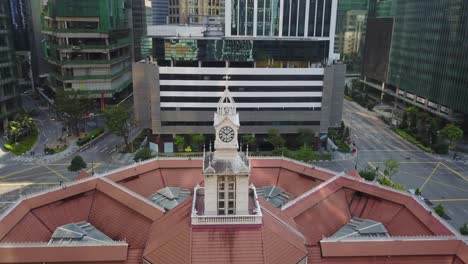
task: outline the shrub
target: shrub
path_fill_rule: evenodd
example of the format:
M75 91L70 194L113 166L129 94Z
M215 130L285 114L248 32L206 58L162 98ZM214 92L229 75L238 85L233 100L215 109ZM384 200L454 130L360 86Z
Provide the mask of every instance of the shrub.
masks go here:
M294 158L297 160L304 161L308 161L317 160L318 158L318 156L316 152L309 148L305 147L301 147L300 149L293 154L293 158Z
M466 223L461 227L460 228L460 233L463 235L468 235L468 223Z
M87 167L87 165L86 163L81 156L77 155L71 161L71 163L69 167L68 168L69 171L78 171Z
M449 150L449 145L444 143L438 143L434 145L433 146L434 152L438 154L447 154Z
M359 171L360 176L366 180L367 181L373 181L375 179L376 175L376 171L367 169L365 170Z
M384 178L379 178L377 181L382 185L387 186L394 189L401 190L406 190L406 187L403 185L395 182L386 177L382 177Z
M415 195L416 195L420 196L421 194L421 192L419 188L418 187L415 191Z
M395 128L392 130L398 134L398 135L411 143L415 145L424 151L430 153L432 153L432 149L429 147L425 146L414 137L401 129Z
M22 138L20 141L15 143L9 142L5 144L4 145L5 148L16 155L20 155L28 151L33 147L36 142L38 137L38 132L35 128L31 134L27 136Z
M84 136L78 139L77 144L79 146L80 146L84 145L104 132L104 129L102 128L96 128L88 133Z
M149 150L150 149L144 148L140 150L134 155L134 158L133 158L135 162L138 162L150 159L152 158L151 151Z
M281 147L273 150L272 153L275 156L282 156L286 157L293 158L293 152L285 147Z
M440 205L437 205L434 209L435 212L441 217L443 217L445 214L445 210L443 206L444 205L438 204Z
M174 140L174 143L178 152L180 152L184 151L185 143L185 138L182 136L177 135Z

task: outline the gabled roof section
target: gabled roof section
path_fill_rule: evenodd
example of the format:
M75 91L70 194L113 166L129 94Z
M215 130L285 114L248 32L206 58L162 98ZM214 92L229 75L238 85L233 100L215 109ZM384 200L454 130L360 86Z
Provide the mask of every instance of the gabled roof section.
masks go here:
M85 221L81 222L67 224L57 228L52 235L48 245L58 245L77 244L81 244L94 243L98 244L100 243L104 244L114 241L96 228L91 224Z
M183 189L178 187L166 187L164 188L159 190L159 191L148 198L149 200L158 205L166 210L170 210L174 208L181 203L191 195L191 191L187 189Z

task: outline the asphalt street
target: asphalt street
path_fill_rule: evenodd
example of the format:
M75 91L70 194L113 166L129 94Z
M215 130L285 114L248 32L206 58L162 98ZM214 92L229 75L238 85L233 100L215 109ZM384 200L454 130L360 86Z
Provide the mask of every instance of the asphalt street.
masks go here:
M381 173L383 169L383 161L391 159L399 161L401 170L391 178L404 185L409 189L421 188L423 196L431 201L433 205L442 204L445 208L446 213L449 218L448 222L457 229L464 223L468 221L468 164L461 161L453 161L449 155L444 156L429 154L423 151L401 138L396 134L372 112L353 102L345 100L344 107L343 120L349 126L352 139L358 149L357 154L350 160L326 162L315 162L316 165L337 171L346 171L352 169L357 165L358 170L369 168L374 169L378 168Z

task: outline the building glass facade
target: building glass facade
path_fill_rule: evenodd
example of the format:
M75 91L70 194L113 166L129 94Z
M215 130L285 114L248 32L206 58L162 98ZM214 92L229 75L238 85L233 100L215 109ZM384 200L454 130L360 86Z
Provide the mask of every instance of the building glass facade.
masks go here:
M131 68L132 46L129 27L128 14L133 11L129 10L125 0L82 0L78 1L70 0L49 0L44 10L43 17L43 33L45 37L45 55L51 68L49 80L51 90L62 89L67 90L72 89L87 95L91 98L109 98L127 89L131 82ZM137 32L134 38L141 50L141 32ZM141 8L145 7L143 2L143 6L139 5L136 14L140 15ZM140 31L144 31L139 23Z
M464 0L428 0L424 1L412 0L388 0L375 4L376 16L393 17L394 23L389 62L387 83L411 95L411 99L417 100L428 108L450 115L451 111L468 113L468 59L468 11L468 2Z
M3 123L2 129L6 129L8 125L8 119L20 109L21 103L21 99L19 95L19 89L16 77L14 48L12 36L13 32L13 27L11 22L9 2L8 0L0 0L0 118Z

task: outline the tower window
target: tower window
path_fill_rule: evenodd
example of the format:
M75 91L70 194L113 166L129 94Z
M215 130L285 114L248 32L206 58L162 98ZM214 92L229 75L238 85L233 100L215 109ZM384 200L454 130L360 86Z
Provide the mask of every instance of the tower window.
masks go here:
M231 215L235 214L235 198L236 184L235 180L236 180L234 176L219 176L218 179L218 215Z

